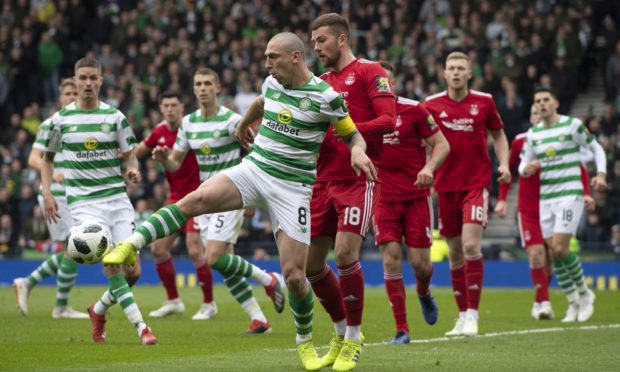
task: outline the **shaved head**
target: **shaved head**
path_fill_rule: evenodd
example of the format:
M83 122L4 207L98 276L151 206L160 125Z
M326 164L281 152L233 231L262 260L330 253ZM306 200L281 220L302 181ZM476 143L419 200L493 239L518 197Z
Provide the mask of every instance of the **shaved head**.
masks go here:
M304 44L302 40L295 34L290 32L283 32L277 34L273 36L270 42L280 42L283 50L289 53L299 51L303 56L305 52L304 49Z

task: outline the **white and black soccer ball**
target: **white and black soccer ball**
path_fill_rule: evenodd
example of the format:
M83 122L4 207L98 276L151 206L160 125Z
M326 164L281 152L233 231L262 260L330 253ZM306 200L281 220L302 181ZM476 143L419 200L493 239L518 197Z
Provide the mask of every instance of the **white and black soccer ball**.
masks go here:
M112 244L111 235L109 229L105 226L96 222L86 222L72 227L70 231L67 243L67 250L70 257L76 262L86 264L93 264L99 262Z

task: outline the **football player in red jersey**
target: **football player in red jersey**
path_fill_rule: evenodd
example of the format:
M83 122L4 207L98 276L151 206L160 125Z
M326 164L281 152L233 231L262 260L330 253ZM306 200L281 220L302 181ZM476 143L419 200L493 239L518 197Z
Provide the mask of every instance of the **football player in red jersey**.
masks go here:
M170 252L178 234L173 234L167 237L154 241L151 245L151 252L155 260L157 273L167 293L167 301L159 308L149 313L150 317L163 317L173 314L182 314L186 308L179 296L176 283L176 272ZM177 133L183 117L183 105L178 94L171 92L166 92L161 94L159 98L160 110L164 117L164 121L158 124L152 131L149 136L138 145L136 153L138 158L142 158L151 153L156 146L164 146L172 148L176 140ZM186 234L186 243L189 255L196 268L197 277L203 293L203 304L213 304L212 273L206 261L205 253L200 238L200 231L193 218L190 218L183 230ZM175 203L200 185L198 164L194 155L186 157L180 169L175 172L165 172L170 189L170 195L165 205ZM199 311L193 319L207 319L206 315Z
M530 177L518 177L518 199L517 206L519 231L523 248L527 251L531 277L535 290L535 300L532 307L531 315L535 320L552 319L554 315L550 301L548 288L552 272L550 250L545 244L540 224L539 208L540 196L540 170ZM520 156L526 137L526 132L516 136L511 145L509 160L510 169L514 170L518 168L520 161ZM507 214L507 207L506 198L512 183L500 184L498 200L495 211L500 218L505 218ZM584 188L584 198L586 210L593 210L595 205L594 200L589 194L589 181L587 172L582 164L581 169L582 181ZM541 121L534 104L531 106L530 123L534 125Z
M361 326L364 298L364 280L359 258L360 247L368 228L379 198L380 186L378 182L368 181L365 176L356 174L350 167L351 157L346 144L332 133L328 132L322 144L317 165L317 181L314 186L311 204L311 230L312 240L309 252L306 273L315 293L333 321L336 331L328 352L322 359L324 366L329 366L339 359L338 365L349 365L351 370L357 364L361 350ZM312 25L312 43L322 65L331 70L320 77L343 96L349 109L350 115L367 144L367 154L378 170L380 166L383 140L383 135L393 132L395 124L395 101L388 82L387 74L379 63L356 58L351 51L349 22L346 18L334 13L319 16ZM328 251L335 244L335 259L339 274L338 279L326 263Z
M459 312L459 317L454 328L445 335L476 335L478 331L478 310L483 280L483 259L481 251L481 242L482 232L487 222L488 198L488 191L491 181L491 162L487 146L487 130L494 139L494 151L500 163L498 168L500 184L510 182L511 177L508 162L509 149L502 122L491 95L469 89L468 81L472 76L470 61L466 54L459 52L452 52L447 56L444 74L448 86L447 90L426 98L424 105L433 116L450 145L450 153L441 167L436 171L434 187L438 193L440 234L448 241L452 285Z
M391 340L391 344L402 344L410 342L406 308L406 294L402 274L403 260L401 247L403 239L408 248L408 258L416 276L417 292L425 321L431 325L436 323L438 312L437 305L431 294L429 286L433 271L433 267L430 258L430 247L432 243L433 217L433 209L430 191L433 181L433 172L442 164L449 152L449 145L430 114L420 102L397 96L396 105L397 118L395 131L384 136L384 144L381 169L382 191L377 212L374 216L373 221L376 242L381 251L383 262L385 286L396 324L396 336ZM394 68L389 63L380 62L388 74L391 90L397 92L393 74ZM428 161L425 143L432 148Z

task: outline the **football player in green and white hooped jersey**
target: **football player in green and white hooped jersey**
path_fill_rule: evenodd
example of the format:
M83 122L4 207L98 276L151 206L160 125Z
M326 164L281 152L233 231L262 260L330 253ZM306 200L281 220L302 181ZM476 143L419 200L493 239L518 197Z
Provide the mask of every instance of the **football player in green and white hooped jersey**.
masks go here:
M310 240L310 199L316 174L315 166L322 141L331 121L338 133L349 146L352 166L357 172L364 172L370 180L377 181L377 171L365 153L366 145L347 112L342 97L327 84L309 71L304 58L304 45L300 38L291 32L276 34L269 42L265 51L266 67L270 74L263 85L263 94L254 101L236 129L235 135L241 144L246 145L253 137L249 125L262 117L260 129L250 153L240 164L216 174L194 191L178 202L162 208L146 220L127 241L118 244L116 249L104 258L103 262L112 264L129 263L135 260L136 252L151 241L178 230L188 217L257 206L263 207L269 212L280 256L280 262L289 293L288 297L296 327L296 339L298 352L305 370L317 370L322 367L312 340L313 295L305 277L305 268Z
M58 218L57 205L51 190L54 157L57 152L62 152L64 159L66 196L74 223L97 222L107 226L111 232L113 242L127 238L134 229L134 211L128 196L121 168L121 158L125 161L127 179L136 184L141 181L134 149L136 141L132 131L124 115L117 109L99 100L99 91L103 81L100 62L91 58L81 58L75 65L75 82L78 92L78 99L51 116L50 135L42 168L42 183L46 217L54 222ZM140 264L129 266L104 266L104 271L109 278L110 287L96 304L88 308L92 324L92 337L95 342L105 342L105 311L115 303L119 301L126 316L135 327L143 344L152 344L158 342L143 320L130 288L140 277Z
M28 299L31 289L50 275L57 275L57 281L56 304L51 314L54 319L62 318L81 319L88 318L88 314L77 311L68 306L69 294L77 278L77 263L67 256L65 244L70 229L74 224L66 200L64 184L64 167L62 155L58 154L54 160L54 181L51 187L52 194L55 198L59 208L59 213L62 218L55 223L47 221L47 225L51 238L55 245L62 247L62 251L52 255L25 278L16 278L13 283L14 290L17 298L17 305L23 315L28 315ZM48 142L51 118L48 118L41 124L28 160L29 167L41 171L44 153ZM66 106L77 98L77 91L73 78L67 78L62 80L59 88L60 94L59 98L61 107ZM38 199L39 205L44 208L41 192L39 192Z
M241 146L234 136L236 127L241 119L240 115L219 104L217 95L220 89L219 76L214 70L202 67L196 71L193 78L194 93L201 107L183 118L172 153L166 146L158 146L153 149L153 157L162 163L168 172L178 171L188 151L192 150L198 162L201 182L205 182L219 172L241 163L240 152ZM283 312L285 299L276 273L269 274L239 256L233 254L233 246L237 240L243 220L243 211L240 209L226 212L200 215L195 219L201 231L201 238L205 246L208 264L222 275L225 283L232 294L253 321L246 333L262 333L271 332L271 327L254 296L246 277L252 278L263 285L274 303L277 312ZM215 302L203 305L205 313L211 317L218 311Z
M606 189L606 156L603 149L590 134L580 119L557 114L559 103L555 94L550 89L540 89L535 92L534 103L542 120L528 131L522 152L519 173L526 178L540 169L540 220L543 236L552 253L554 269L558 282L568 299L569 305L566 315L561 322L587 321L592 315L595 295L586 285L581 263L576 254L569 251L569 242L578 227L584 207L584 196L580 166L580 147L585 147L594 153L597 173L592 179L592 187L600 191Z

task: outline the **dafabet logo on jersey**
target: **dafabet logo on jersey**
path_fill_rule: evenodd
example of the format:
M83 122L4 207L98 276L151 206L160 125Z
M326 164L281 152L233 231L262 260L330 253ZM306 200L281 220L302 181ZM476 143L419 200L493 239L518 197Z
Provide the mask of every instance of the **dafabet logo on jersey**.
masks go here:
M290 110L286 109L283 109L278 112L278 116L277 117L279 122L283 124L287 125L291 122L292 118L292 113Z
M202 154L206 155L210 154L212 150L210 146L209 146L207 142L203 142L200 146L200 150Z
M98 146L98 142L97 138L93 136L88 136L90 137L86 137L84 141L84 146L88 151L95 150Z

